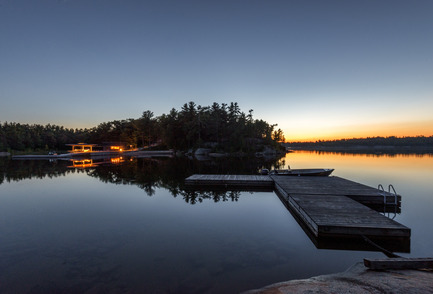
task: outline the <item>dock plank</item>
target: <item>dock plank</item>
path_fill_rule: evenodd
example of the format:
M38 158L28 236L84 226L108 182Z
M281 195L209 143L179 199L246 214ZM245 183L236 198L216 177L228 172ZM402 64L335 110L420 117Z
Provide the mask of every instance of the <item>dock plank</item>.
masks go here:
M357 235L380 236L393 236L410 237L410 229L404 226L345 196L313 195L291 195L289 198L289 204L306 223L316 236L331 235Z
M352 195L370 195L374 196L378 195L383 196L383 191L352 181L338 177L300 177L278 176L271 176L273 180L285 189L290 194L328 194L349 196ZM386 195L391 193L385 192Z
M270 188L274 188L274 182L269 176L261 175L226 175L204 174L199 175L195 174L185 179L185 184L188 186L203 186L207 185L214 186L237 187L244 187L250 189L256 187L261 188L265 187Z
M433 269L433 258L403 258L381 259L375 259L366 258L364 261L364 265L369 268L375 270L399 269Z
M382 191L376 188L338 177L300 177L278 176L271 176L277 185L289 195L297 194L314 195L346 196L363 204L384 204L384 198L385 196L388 203L395 201L395 195L388 192ZM401 202L401 196L397 194L397 203Z

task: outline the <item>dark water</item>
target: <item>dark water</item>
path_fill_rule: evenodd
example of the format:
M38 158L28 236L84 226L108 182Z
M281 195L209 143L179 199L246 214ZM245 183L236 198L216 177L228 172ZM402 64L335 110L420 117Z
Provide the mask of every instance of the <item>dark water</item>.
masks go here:
M0 293L236 293L276 282L342 271L366 257L384 257L380 252L352 250L317 249L274 192L201 192L185 190L183 179L193 173L255 173L260 166L270 167L278 162L249 160L192 161L187 159L123 159L75 163L60 161L0 161ZM433 257L433 157L429 155L378 155L302 152L290 153L278 163L282 166L289 164L292 168L331 167L336 169L334 174L372 186L393 184L399 194L403 195L402 213L395 216L396 220L412 229L410 252L400 255L415 257Z

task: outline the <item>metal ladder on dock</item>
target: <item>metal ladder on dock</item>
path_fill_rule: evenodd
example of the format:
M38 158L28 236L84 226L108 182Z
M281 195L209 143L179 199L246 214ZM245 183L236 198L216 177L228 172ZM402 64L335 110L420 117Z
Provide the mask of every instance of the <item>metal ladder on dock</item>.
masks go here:
M393 219L396 217L397 212L398 200L396 191L392 184L389 184L388 189L388 194L386 193L382 184L379 184L378 187L378 191L379 189L384 197L384 210L383 214L386 215L387 212L386 211L387 205L393 205L395 209L395 212L393 213L393 217L390 217L390 213L391 214L389 211L387 217ZM394 201L392 202L388 202L387 198L392 196L394 197Z

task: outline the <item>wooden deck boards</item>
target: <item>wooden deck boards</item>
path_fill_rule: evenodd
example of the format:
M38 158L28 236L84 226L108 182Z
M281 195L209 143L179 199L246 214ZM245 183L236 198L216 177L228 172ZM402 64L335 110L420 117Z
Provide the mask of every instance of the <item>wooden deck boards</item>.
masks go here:
M384 197L386 197L387 204L395 201L395 197L393 194L352 181L338 177L297 177L271 176L275 182L277 184L289 195L299 194L315 195L347 196L363 204L384 204ZM401 196L397 194L397 202L401 202Z
M223 175L201 174L196 174L189 177L185 180L185 185L196 185L201 186L208 185L215 186L238 187L254 188L255 187L261 188L265 187L272 188L274 187L274 182L269 176L257 175Z
M401 269L433 269L433 258L397 258L379 259L375 259L366 258L364 261L364 265L369 268L375 270Z
M376 195L377 191L368 186L348 180L338 177L299 177L277 176L272 176L272 178L290 194L320 194L349 195Z
M406 227L387 217L345 196L337 196L329 197L329 195L291 195L289 198L289 204L306 222L308 226L316 236L331 235L355 235L378 236L387 236L410 237L410 230Z

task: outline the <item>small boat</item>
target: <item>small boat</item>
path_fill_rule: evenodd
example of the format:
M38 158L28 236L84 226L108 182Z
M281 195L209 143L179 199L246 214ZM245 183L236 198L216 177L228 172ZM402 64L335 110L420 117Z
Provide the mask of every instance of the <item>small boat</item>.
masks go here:
M322 169L316 168L318 169L293 169L273 170L269 171L269 174L272 175L293 176L328 176L335 170L333 169Z
M264 168L260 170L260 174L263 175L269 175L269 170L265 168Z

